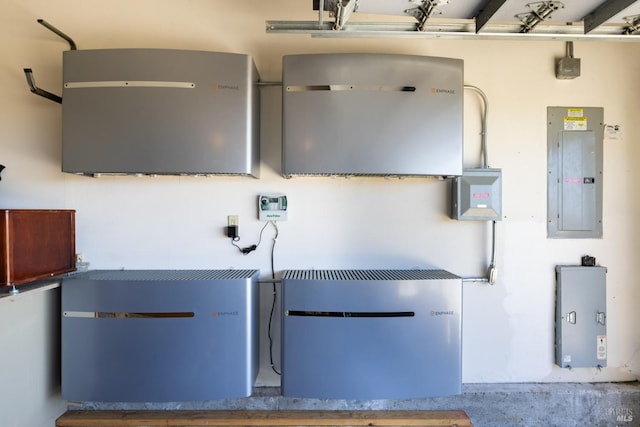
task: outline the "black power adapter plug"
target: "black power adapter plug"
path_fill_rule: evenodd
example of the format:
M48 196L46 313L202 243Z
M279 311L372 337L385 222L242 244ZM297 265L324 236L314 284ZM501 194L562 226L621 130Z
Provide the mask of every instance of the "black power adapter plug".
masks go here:
M232 226L227 226L226 229L227 237L231 238L232 239L236 239L238 236L238 226L236 225L230 225Z

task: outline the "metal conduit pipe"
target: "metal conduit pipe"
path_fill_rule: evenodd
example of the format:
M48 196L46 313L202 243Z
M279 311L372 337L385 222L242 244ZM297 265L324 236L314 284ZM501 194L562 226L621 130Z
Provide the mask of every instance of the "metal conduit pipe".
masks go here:
M488 168L488 153L486 135L487 129L488 100L485 93L478 87L471 85L464 85L464 89L470 90L479 95L482 101L481 126L481 146L482 168ZM490 262L487 271L486 277L475 277L463 278L463 282L485 282L492 285L495 284L497 274L497 270L495 261L496 241L496 220L492 221L491 253Z
M488 156L486 138L487 121L488 107L488 100L486 94L479 88L475 86L471 85L464 85L464 89L473 91L479 95L482 101L481 128L481 146L482 164L482 168L488 168Z

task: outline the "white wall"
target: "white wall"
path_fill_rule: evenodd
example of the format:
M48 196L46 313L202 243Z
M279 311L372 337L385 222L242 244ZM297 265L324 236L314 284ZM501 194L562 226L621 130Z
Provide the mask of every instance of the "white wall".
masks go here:
M60 290L58 283L41 289L23 293L16 296L0 296L0 352L4 364L0 370L0 413L3 427L32 427L53 426L56 418L64 411L66 406L60 398Z
M140 0L136 1L11 0L4 6L0 22L3 33L0 55L0 163L7 166L0 184L0 208L71 208L77 210L77 248L93 268L260 268L266 278L270 270L269 251L273 229L265 230L265 241L255 253L243 257L222 234L228 214L240 215L241 244L256 243L261 224L256 218L256 195L262 192L283 192L289 196L290 220L280 224L274 268L407 268L434 265L466 277L484 274L488 251L488 226L482 223L453 221L447 218L447 183L431 179L341 179L305 178L286 180L280 176L281 99L278 87L267 87L262 90L261 178L127 177L86 178L61 173L61 106L29 93L21 68L32 67L39 87L61 94L62 52L68 45L35 22L42 17L74 38L80 49L136 47L192 49L251 54L264 81L280 81L282 54L323 52L365 52L413 54L462 58L465 63L465 83L479 86L489 96L489 165L502 168L504 176L503 220L498 224L497 258L499 270L497 285L464 284L463 382L623 381L640 377L639 290L634 269L640 241L637 222L640 206L635 185L640 175L634 164L640 158L639 141L640 44L626 43L576 42L575 53L582 61L582 76L574 80L556 80L553 61L565 54L564 41L506 41L334 39L314 39L307 36L265 34L265 20L316 19L309 2L283 1ZM622 125L624 139L605 141L604 172L604 239L551 240L546 238L546 106L604 106L606 123ZM594 255L599 263L608 267L608 368L594 369L562 370L553 364L554 265L578 263L582 254ZM465 165L471 167L479 164L479 103L475 93L465 94ZM259 384L277 384L277 378L269 373L265 355ZM319 198L331 201L331 210L321 209L313 202ZM270 294L266 285L263 318L265 324Z

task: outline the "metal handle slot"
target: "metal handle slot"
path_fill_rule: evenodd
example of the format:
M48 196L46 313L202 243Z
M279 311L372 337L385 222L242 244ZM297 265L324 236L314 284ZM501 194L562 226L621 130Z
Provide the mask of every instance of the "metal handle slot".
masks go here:
M570 311L565 317L567 321L571 324L576 324L576 312L574 311Z
M596 322L601 325L605 326L606 324L606 314L603 312L599 312L599 310L596 314Z
M156 81L93 81L91 82L68 82L64 83L64 89L71 89L93 88L122 87L138 87L161 88L171 88L192 89L196 87L195 83L191 82Z
M319 91L358 91L381 92L416 92L417 88L414 86L390 85L342 85L333 84L329 85L307 85L287 86L286 88L287 92L296 92Z
M63 317L78 318L191 318L195 316L195 312L105 312L83 311L67 311L63 312Z
M332 317L355 318L379 318L402 317L414 317L416 312L344 312L322 311L301 311L291 310L284 313L288 316L313 317Z

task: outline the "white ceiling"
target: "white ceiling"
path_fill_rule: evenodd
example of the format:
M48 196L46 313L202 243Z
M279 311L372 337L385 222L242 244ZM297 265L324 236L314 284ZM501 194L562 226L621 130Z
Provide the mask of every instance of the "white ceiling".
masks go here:
M533 36L540 35L570 38L588 37L595 38L608 38L615 41L640 41L640 17L640 0L572 0L550 1L510 0L311 0L308 7L318 12L318 21L267 21L267 32L296 32L325 37L341 37L374 35L391 36L398 34L409 36L416 32L418 36L473 36L486 38L523 33ZM534 11L541 11L546 5L554 10L532 29L523 32L523 20ZM430 10L434 5L435 8L420 32L417 19L406 12L412 9ZM342 26L337 25L340 6L352 6L353 13L345 15ZM326 12L319 15L320 4ZM364 21L358 18L364 15L368 17Z
M565 5L553 13L548 21L557 23L576 22L583 21L584 17L606 3L606 0L565 0L553 2ZM449 19L473 19L490 2L486 0L448 0L441 3L433 17ZM404 10L415 7L420 2L405 0L358 0L357 12L378 14L397 15L405 15ZM517 21L514 15L531 11L527 4L543 3L529 0L506 0L492 17L492 21ZM624 9L606 22L620 24L624 23L623 16L640 14L640 2L637 1ZM327 5L332 1L326 0Z

